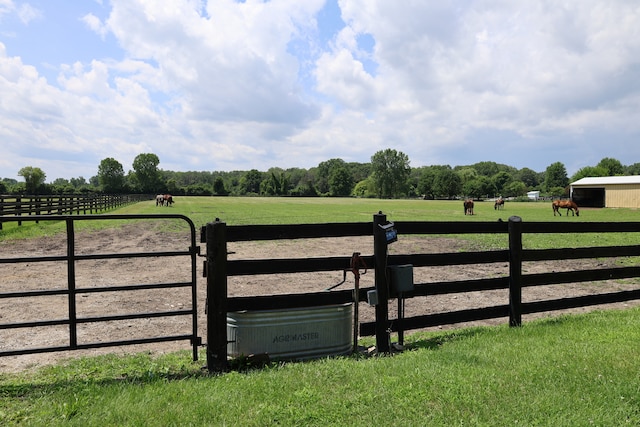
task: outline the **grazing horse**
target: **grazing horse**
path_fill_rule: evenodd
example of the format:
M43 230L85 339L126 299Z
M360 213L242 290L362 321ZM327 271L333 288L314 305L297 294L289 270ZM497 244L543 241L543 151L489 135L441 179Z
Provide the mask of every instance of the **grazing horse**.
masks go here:
M164 202L167 206L169 206L174 203L172 196L173 195L168 194L165 194L164 196L163 194Z
M495 201L494 208L494 210L501 209L505 208L504 207L504 199L501 197Z
M473 215L474 213L473 214L474 203L472 199L465 199L463 203L464 207L464 211L465 215L470 214L468 215Z
M579 216L579 209L577 205L574 201L570 200L553 200L552 205L554 216L558 213L561 217L560 209L566 208L567 212L566 215L568 216L569 211L571 211L573 217L575 211L575 216Z
M164 201L165 199L164 195L160 194L156 196L156 206L162 206L164 205Z

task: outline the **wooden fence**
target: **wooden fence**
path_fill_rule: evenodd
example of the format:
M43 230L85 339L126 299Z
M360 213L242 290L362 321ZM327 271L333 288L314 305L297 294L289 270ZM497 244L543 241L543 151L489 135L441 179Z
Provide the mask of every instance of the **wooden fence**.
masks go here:
M150 195L134 194L88 194L84 195L57 195L35 196L14 196L0 195L0 230L2 230L2 217L9 216L40 215L92 214L114 209L127 204L150 199ZM22 221L18 221L18 225L22 225Z
M640 222L611 223L591 222L572 223L522 222L519 217L511 217L508 222L402 222L390 223L382 213L375 216L372 223L230 226L218 220L203 227L201 240L207 243L206 267L208 312L207 325L207 364L211 372L227 368L227 313L237 311L291 308L338 304L355 301L352 290L301 294L237 297L227 297L227 278L231 276L350 270L351 255L309 258L228 260L227 242L357 236L374 236L373 255L363 255L362 259L375 271L375 288L361 288L357 294L357 303L367 300L367 292L376 290L378 298L374 322L359 324L359 336L375 336L378 352L390 352L390 333L441 325L508 317L510 326L520 326L522 315L640 299L640 289L604 293L568 298L522 303L522 291L524 287L634 278L640 277L640 267L635 266L535 274L522 274L523 261L564 260L640 256L640 246L567 248L536 250L522 248L522 235L529 233L640 233ZM389 265L411 265L415 267L453 266L489 263L509 263L509 275L504 277L429 283L415 283L413 290L404 294L404 298L504 289L509 290L509 298L499 305L389 320L388 302L390 297L386 271ZM502 250L474 252L387 255L388 232L392 227L400 238L405 235L440 235L477 233L508 234L509 248Z

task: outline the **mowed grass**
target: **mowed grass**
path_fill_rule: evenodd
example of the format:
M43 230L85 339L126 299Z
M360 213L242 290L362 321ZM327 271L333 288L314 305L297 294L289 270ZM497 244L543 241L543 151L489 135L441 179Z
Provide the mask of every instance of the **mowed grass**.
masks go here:
M122 357L112 355L71 360L62 364L13 374L0 372L0 425L155 426L186 425L241 426L359 426L382 425L423 426L615 426L640 425L640 307L619 311L599 311L583 315L563 316L525 323L520 329L506 326L467 328L450 331L412 333L406 337L407 351L390 356L333 358L300 363L272 364L267 368L210 375L203 369L204 351L200 362L192 363L190 351L159 356L145 353ZM230 225L350 222L368 222L380 210L392 221L494 221L516 215L524 221L638 221L637 211L628 209L584 209L579 217L554 217L549 203L507 203L504 211L494 211L492 202L477 202L474 216L464 216L461 202L407 200L219 198L178 197L174 206L159 208L151 201L135 204L111 213L177 213L190 217L198 227L218 218ZM554 236L525 236L525 247L585 246L607 244L634 244L634 235L592 236L588 234L557 242ZM24 238L64 231L64 222L25 225L0 231L1 238ZM506 236L462 236L458 238L474 238L487 247L506 245ZM78 229L119 226L120 221L78 223Z
M561 216L554 216L550 202L506 202L504 210L494 210L494 204L490 201L475 203L474 216L464 215L462 201L419 200L392 200L336 198L190 197L176 197L172 207L156 207L154 199L130 205L109 213L140 214L173 213L188 216L198 228L217 219L231 225L267 224L333 223L340 222L371 222L375 213L383 212L389 221L495 221L499 219L506 221L512 216L518 216L525 222L617 222L640 221L640 212L635 209L581 209L580 216L569 216L563 211ZM635 233L611 233L605 234L588 233L582 234L524 235L523 247L533 249L560 247L609 246L634 244L638 237ZM5 223L0 234L0 240L33 237L65 231L65 224L61 222L37 224L26 222L19 228L16 223ZM491 249L508 247L507 234L497 235L460 235L459 238L473 240L482 248ZM121 225L124 221L79 221L75 229L82 230ZM174 224L170 229L184 231L184 226Z
M274 364L262 369L207 375L197 363L190 363L188 352L154 357L144 353L127 357L107 356L74 360L64 364L19 374L0 374L0 424L43 426L179 426L183 425L222 426L376 426L380 425L421 426L640 426L640 359L638 353L640 338L640 308L622 311L597 312L530 322L517 329L505 326L469 328L454 331L412 334L407 340L407 351L389 356L332 358L300 363Z

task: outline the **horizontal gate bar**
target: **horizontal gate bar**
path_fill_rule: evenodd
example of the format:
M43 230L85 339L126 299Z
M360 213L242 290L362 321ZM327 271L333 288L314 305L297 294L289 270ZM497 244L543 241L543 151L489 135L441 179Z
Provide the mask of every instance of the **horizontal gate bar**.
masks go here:
M65 351L82 350L100 348L132 345L149 344L159 342L182 341L188 340L193 341L193 335L176 335L174 336L166 336L128 340L81 344L74 346L62 346L50 347L27 349L0 351L0 357L9 356L13 356L31 354L37 354L53 352ZM199 343L194 344L198 345Z

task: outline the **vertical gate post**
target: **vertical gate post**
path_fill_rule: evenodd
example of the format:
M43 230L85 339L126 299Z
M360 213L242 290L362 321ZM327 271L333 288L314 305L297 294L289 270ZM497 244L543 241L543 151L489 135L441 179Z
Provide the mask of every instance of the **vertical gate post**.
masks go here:
M215 222L206 224L206 231L207 289L206 311L207 317L207 347L206 351L207 367L210 373L223 371L227 369L227 339L226 320L228 303L227 302L227 254L226 223L222 222L217 218Z
M511 216L508 222L509 244L509 268L510 272L509 277L509 325L512 327L521 326L522 320L522 221L520 217L516 216Z
M67 239L67 257L68 303L68 309L70 336L70 348L73 349L77 348L77 320L76 297L76 285L75 262L75 236L73 219L67 217L66 221Z
M387 269L387 254L388 246L384 230L379 226L386 224L386 216L380 212L374 215L373 222L374 251L375 273L375 287L377 294L378 303L375 307L375 315L376 321L375 325L376 335L376 346L378 353L386 353L390 352L390 338L388 314L388 299L389 295L386 271Z

